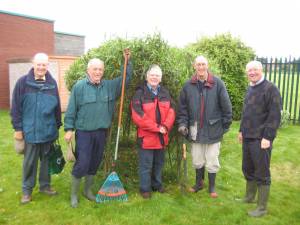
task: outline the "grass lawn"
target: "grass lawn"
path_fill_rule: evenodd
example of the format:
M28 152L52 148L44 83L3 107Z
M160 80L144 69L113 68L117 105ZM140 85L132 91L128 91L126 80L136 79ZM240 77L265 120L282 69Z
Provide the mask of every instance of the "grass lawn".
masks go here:
M269 204L269 214L262 218L251 218L247 216L246 211L254 208L255 204L244 204L238 201L244 196L245 182L241 170L241 145L237 144L236 136L238 129L238 122L234 123L230 131L226 135L222 144L220 159L222 168L217 175L216 188L220 198L210 199L206 189L194 194L182 193L178 184L166 182L167 194L154 193L152 199L144 200L139 196L138 191L137 173L133 173L134 178L130 179L133 183L124 178L122 171L117 171L129 195L129 201L125 203L113 202L102 204L93 203L80 196L80 202L79 207L75 209L71 208L69 203L70 175L72 163L67 163L63 173L52 177L52 184L60 194L52 198L39 193L37 185L33 193L33 201L28 205L20 205L21 191L21 178L22 156L16 154L13 148L13 130L10 124L10 119L7 111L0 111L0 224L104 224L117 225L121 224L136 225L146 225L150 224L165 225L189 225L202 224L221 225L242 224L257 225L261 224L270 225L293 225L300 224L300 126L290 126L280 129L273 149L271 166L272 170L272 183ZM96 193L106 177L100 171L93 188ZM188 154L189 163L188 168L189 183L193 185L194 173L190 163L190 155ZM207 190L207 179L204 184ZM61 139L64 134L61 130Z

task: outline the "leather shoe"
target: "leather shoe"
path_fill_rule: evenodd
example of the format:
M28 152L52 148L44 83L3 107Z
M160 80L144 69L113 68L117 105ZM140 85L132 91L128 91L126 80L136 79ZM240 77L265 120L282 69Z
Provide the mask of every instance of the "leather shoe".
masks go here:
M32 198L31 195L23 195L21 200L21 204L25 204L30 202L31 200L32 202Z
M40 190L40 193L42 193L46 194L50 196L57 195L58 194L55 190L50 188L48 188Z
M151 197L151 192L141 192L141 196L145 199L150 199Z

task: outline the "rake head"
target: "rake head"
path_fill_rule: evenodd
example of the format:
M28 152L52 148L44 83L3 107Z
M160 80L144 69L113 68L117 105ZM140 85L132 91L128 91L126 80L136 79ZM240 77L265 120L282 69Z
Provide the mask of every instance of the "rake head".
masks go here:
M97 203L101 203L111 201L116 201L114 200L121 201L127 201L128 199L127 194L116 172L112 172L107 178L102 186L98 192L98 193L96 196L96 201Z

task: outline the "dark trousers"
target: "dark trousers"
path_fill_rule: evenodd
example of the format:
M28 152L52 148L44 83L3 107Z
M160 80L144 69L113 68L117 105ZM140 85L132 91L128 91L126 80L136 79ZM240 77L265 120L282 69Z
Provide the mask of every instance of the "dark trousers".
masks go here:
M165 152L164 150L145 150L140 148L139 151L139 167L140 187L140 191L143 192L150 192L152 188L154 190L158 190L163 187L162 186L162 169L164 164Z
M48 172L48 158L50 147L50 143L44 143L34 144L26 143L25 147L23 165L23 174L22 187L22 191L24 195L31 195L32 191L36 184L36 179L39 159L40 159L39 176L39 180L40 190L42 190L50 187L51 177Z
M95 131L83 131L77 130L75 134L76 145L75 149L75 153L76 161L71 174L77 178L80 178L87 175L95 175L101 162L103 155L105 145L106 135L106 129L99 129Z
M247 181L256 181L258 185L270 185L271 183L270 164L272 147L272 143L271 142L271 147L268 149L261 149L261 140L259 139L243 139L243 153L242 168L244 176Z

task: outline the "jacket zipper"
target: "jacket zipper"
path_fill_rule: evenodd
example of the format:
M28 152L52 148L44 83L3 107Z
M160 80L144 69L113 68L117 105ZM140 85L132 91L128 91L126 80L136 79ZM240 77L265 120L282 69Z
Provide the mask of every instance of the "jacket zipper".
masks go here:
M200 95L201 99L200 110L200 128L203 128L203 124L204 120L203 116L204 114L204 97L202 92Z

